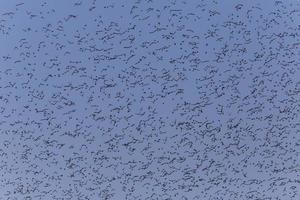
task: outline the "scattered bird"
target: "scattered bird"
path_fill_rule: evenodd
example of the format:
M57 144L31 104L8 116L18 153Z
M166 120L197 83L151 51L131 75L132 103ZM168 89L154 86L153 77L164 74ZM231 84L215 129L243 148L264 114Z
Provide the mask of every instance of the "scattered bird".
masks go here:
M181 199L289 199L294 200L300 198L299 169L299 129L300 72L299 61L299 3L279 1L271 2L253 1L243 4L217 0L213 1L99 1L95 0L81 1L70 1L30 2L11 1L0 8L1 13L0 26L1 43L0 52L0 176L1 199L162 199L166 200Z

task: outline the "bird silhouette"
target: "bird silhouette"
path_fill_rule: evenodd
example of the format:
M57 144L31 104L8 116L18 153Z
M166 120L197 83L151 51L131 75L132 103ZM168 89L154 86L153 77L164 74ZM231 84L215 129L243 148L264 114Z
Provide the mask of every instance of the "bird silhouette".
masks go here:
M86 0L37 2L12 0L5 3L0 7L0 165L0 199L146 199L180 200L213 199L288 199L292 200L299 199L299 132L300 128L299 117L299 52L298 25L300 5L297 1L272 1L230 2L218 0L164 1L143 0L127 1L108 1Z

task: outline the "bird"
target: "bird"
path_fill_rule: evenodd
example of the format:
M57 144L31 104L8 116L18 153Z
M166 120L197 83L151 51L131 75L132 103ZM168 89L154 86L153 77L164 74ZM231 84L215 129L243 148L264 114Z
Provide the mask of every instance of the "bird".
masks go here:
M247 3L237 3L218 0L184 1L108 1L86 0L38 2L12 0L1 6L0 38L0 170L1 199L161 199L167 200L180 199L296 199L300 196L299 183L299 61L298 20L299 3L278 1L268 3L255 0Z

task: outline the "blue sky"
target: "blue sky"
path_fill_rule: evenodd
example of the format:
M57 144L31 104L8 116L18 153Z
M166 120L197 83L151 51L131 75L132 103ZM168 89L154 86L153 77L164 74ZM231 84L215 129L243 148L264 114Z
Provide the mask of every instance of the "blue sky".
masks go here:
M0 199L209 199L295 199L299 198L299 40L299 3L295 1L162 1L153 0L143 1L23 1L0 1L0 160Z

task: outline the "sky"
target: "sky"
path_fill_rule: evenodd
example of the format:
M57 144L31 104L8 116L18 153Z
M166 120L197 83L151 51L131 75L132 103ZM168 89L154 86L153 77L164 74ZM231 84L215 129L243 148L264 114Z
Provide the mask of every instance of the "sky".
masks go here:
M300 126L299 122L300 100L299 34L300 6L298 1L259 1L155 0L114 0L38 1L0 0L0 200L39 199L48 200L103 200L153 200L250 200L294 200L300 198Z

